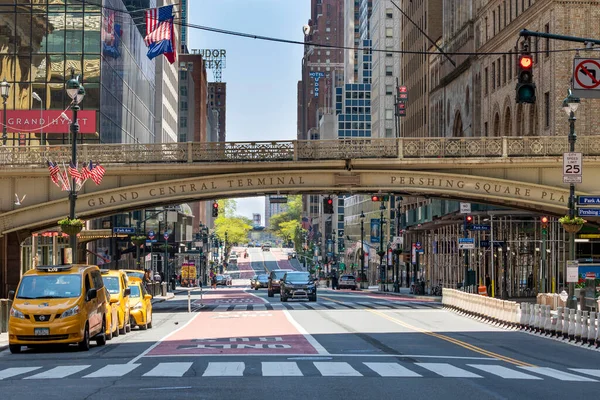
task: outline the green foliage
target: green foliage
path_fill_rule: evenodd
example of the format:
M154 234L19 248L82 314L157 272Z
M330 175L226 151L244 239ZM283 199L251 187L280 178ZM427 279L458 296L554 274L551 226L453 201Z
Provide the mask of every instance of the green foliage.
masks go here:
M288 196L287 210L281 213L272 216L269 221L270 226L269 230L275 234L278 237L284 240L292 240L295 244L296 249L299 248L302 238L302 232L300 223L302 211L302 195L295 195L293 196Z
M559 223L563 224L574 225L582 225L586 223L587 221L580 217L574 216L576 217L570 218L567 214L566 216L559 218Z
M249 219L244 217L238 216L228 215L227 209L227 205L225 205L226 212L219 215L219 217L215 219L215 233L218 238L223 241L225 240L225 233L227 233L227 240L228 246L232 243L243 243L247 242L248 234L252 227ZM235 202L233 208L229 212L235 212Z
M233 199L222 199L217 201L219 205L219 217L223 216L226 217L233 218L231 217L236 217L237 206L237 202Z
M86 222L80 219L71 219L67 217L58 221L58 225L61 226L72 226L83 227L85 223Z

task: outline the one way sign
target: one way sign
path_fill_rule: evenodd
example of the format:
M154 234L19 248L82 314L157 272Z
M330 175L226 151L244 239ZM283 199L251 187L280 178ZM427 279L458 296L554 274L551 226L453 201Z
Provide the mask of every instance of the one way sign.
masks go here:
M600 98L600 59L580 58L575 58L574 62L572 82L573 82L573 95L583 98Z

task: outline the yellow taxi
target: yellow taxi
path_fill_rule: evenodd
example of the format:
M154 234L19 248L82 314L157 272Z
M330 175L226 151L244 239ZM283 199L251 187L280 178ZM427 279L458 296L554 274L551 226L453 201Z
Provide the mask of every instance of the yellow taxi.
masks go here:
M128 278L131 277L142 279L144 278L144 270L123 269L122 269L126 274Z
M131 324L139 327L142 331L148 328L152 328L152 302L151 304L152 297L146 290L141 279L135 278L130 278L129 284L130 294L130 299L129 299L131 310Z
M45 344L77 344L80 350L87 351L90 347L90 340L94 340L99 347L106 343L106 305L108 301L98 266L75 264L77 265L61 265L39 266L26 272L21 279L16 291L10 291L9 296L13 301L9 318L9 350L13 353L19 353L23 346L37 346Z
M104 283L111 297L111 301L116 300L118 320L118 327L119 335L131 331L130 318L129 294L130 290L127 283L128 279L126 273L120 270L109 270L103 269L101 272Z
M118 322L118 312L117 299L112 299L106 287L104 287L106 298L111 300L106 302L106 328L105 335L107 340L110 340L114 337L119 337Z

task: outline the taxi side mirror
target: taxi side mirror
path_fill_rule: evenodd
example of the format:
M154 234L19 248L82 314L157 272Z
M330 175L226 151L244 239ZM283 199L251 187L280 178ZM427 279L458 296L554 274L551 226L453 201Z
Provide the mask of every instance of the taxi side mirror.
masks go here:
M153 297L149 294L145 294L147 295L144 295L144 299L147 300L151 300L152 298Z
M97 298L97 290L94 288L92 288L88 290L86 294L87 298L87 301L89 301L93 299Z
M14 300L15 295L15 291L14 290L10 290L8 293L8 297L10 300Z
M131 289L130 288L126 288L124 291L124 295L125 297L130 296L131 292Z
M118 302L120 300L116 298L110 298L109 302L111 303L109 304L114 304Z

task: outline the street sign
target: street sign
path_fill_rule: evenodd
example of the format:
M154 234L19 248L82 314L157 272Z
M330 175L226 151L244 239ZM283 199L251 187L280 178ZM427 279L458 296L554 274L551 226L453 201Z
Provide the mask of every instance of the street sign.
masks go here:
M583 217L600 217L600 209L582 208L578 208L578 216Z
M579 206L580 205L600 205L600 196L578 196L577 201Z
M471 203L465 203L461 202L460 205L460 213L463 214L467 214L471 213Z
M578 282L579 278L578 273L578 268L579 264L577 260L567 260L567 282L571 283L572 282Z
M467 229L474 231L488 231L490 230L490 226L489 225L473 224Z
M489 248L490 246L490 240L480 240L479 243L480 247ZM502 247L506 244L505 243L504 241L494 241L494 247Z
M563 183L582 183L582 153L563 153Z
M421 250L422 247L421 242L416 242L415 245L416 250Z
M600 239L600 234L580 234L579 233L578 238L585 239ZM592 262L594 261L590 261L588 262Z
M403 236L395 236L391 244L392 246L396 246L398 245L402 246L403 244Z
M148 233L148 237L151 239L153 239L155 235L155 232L152 230L151 229Z
M146 245L149 246L153 243L155 243L158 241L155 239L151 239L153 240L146 240Z
M164 237L165 240L168 240L169 238L169 234L168 233L164 233L163 237Z
M116 234L134 234L135 232L135 228L131 227L113 227L113 233Z
M458 248L461 249L474 249L475 247L475 239L473 238L458 238Z
M600 98L600 59L580 58L574 58L573 74L572 78L573 88L573 95L583 98Z

